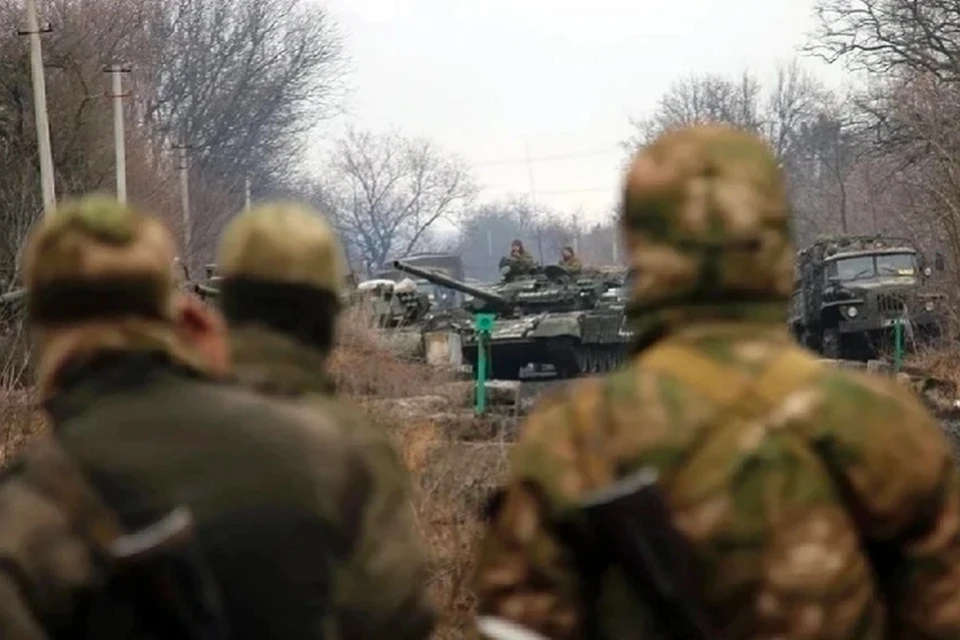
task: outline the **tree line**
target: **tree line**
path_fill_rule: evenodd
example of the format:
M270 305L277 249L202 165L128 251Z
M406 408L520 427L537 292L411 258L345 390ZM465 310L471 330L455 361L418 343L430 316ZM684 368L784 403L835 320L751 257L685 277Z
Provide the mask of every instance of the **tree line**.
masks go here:
M52 27L43 42L58 197L113 188L113 138L105 65L119 62L131 65L125 100L129 199L161 214L182 233L175 147L188 145L194 266L210 259L218 230L226 219L242 208L248 183L253 199L287 197L307 200L328 213L339 228L352 266L371 273L390 259L421 251L457 251L477 277L494 277L497 259L517 237L542 261L554 261L564 245L576 246L585 261L604 264L621 260L612 213L598 221L581 214L548 210L522 198L478 202L478 185L466 162L432 142L392 132L349 131L334 143L319 176L302 171L306 150L324 122L341 108L346 72L343 34L321 5L305 0L48 0L41 4L41 19ZM736 76L699 74L677 79L650 112L632 121L633 136L624 142L625 155L666 128L701 121L724 121L764 134L776 151L789 178L796 237L802 245L825 233L895 232L913 236L923 248L945 252L956 283L960 261L960 15L950 0L817 0L818 28L804 52L848 67L866 77L842 93L827 88L799 59L783 63L769 79L747 70ZM13 286L21 241L42 210L27 40L21 36L23 7L16 0L0 0L0 288ZM459 238L443 242L433 233L442 219L459 227Z

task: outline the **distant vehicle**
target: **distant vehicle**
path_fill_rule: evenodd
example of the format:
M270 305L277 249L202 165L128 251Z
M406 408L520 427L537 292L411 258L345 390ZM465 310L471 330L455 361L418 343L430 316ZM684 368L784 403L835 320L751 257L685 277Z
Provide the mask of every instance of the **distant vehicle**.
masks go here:
M576 276L560 266L549 265L518 275L502 260L503 278L501 282L485 287L471 285L397 260L393 265L399 270L463 293L465 299L461 307L445 312L433 312L424 320L425 332L451 331L459 336L463 363L475 368L478 361L478 340L474 324L476 313L492 313L496 318L489 345L491 376L496 379L520 379L522 370L531 365L552 369L558 377L569 378L606 372L618 367L626 356L632 336L626 321L623 293L624 274L588 274Z
M945 296L928 290L932 271L922 254L910 240L898 237L845 235L822 239L799 252L789 316L790 327L800 343L828 358L863 359L873 358L893 348L895 323L902 321L905 347L909 348L939 338L945 329ZM937 253L935 264L936 271L944 270L943 256Z
M430 253L413 255L403 259L403 263L457 280L464 281L464 268L462 259L459 255ZM414 283L419 291L426 294L435 308L446 309L453 309L462 303L462 296L460 292L444 287L439 286L423 278L413 277ZM374 279L386 279L400 282L411 277L411 275L395 268L391 268L378 271L372 275Z

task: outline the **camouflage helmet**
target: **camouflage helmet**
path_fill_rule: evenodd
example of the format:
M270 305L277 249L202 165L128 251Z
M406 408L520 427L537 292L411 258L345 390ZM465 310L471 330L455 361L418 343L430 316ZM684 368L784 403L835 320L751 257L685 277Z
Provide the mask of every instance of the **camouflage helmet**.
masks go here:
M342 246L333 228L320 213L299 205L286 203L274 203L262 205L240 215L230 223L222 235L218 251L217 268L224 279L242 279L303 286L340 295L345 282L346 272Z
M789 212L784 178L776 157L764 141L751 133L721 125L698 125L667 132L641 150L633 160L624 181L621 219L630 265L634 271L632 308L634 315L665 309L689 308L706 303L721 305L734 301L786 301L792 288L794 253L789 230ZM777 302L784 315L787 306Z
M31 293L29 303L31 315L37 323L61 324L105 317L135 316L169 320L173 315L175 285L170 267L175 258L175 243L168 229L159 219L141 213L109 196L92 195L62 203L53 215L43 220L28 238L23 265L24 283Z

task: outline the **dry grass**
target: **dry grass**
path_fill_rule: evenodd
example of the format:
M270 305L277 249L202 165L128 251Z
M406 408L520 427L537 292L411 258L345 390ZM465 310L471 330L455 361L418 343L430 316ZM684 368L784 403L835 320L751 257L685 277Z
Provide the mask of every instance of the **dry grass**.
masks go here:
M960 346L951 344L939 349L926 349L907 357L904 364L906 369L921 372L927 375L949 381L955 384L960 388Z
M41 412L36 407L33 401L29 390L5 388L0 390L0 423L3 429L0 439L0 467L19 452L32 437L44 431L45 423Z
M405 361L397 357L360 323L343 322L339 348L331 359L331 371L342 393L361 401L373 398L412 398L430 396L421 402L364 403L371 417L393 436L411 473L414 487L414 502L422 535L432 557L431 590L442 616L440 626L435 635L436 639L451 640L464 637L475 608L469 587L476 543L480 535L479 513L492 485L505 471L504 447L496 443L462 442L457 433L469 431L471 425L450 426L450 407L466 406L462 387L442 387L452 381L451 375L416 362Z
M348 310L339 324L338 348L331 357L330 371L341 393L355 397L393 398L426 395L433 389L451 380L451 375L432 368L423 363L403 359L390 349L383 339L366 325L360 314L352 313Z

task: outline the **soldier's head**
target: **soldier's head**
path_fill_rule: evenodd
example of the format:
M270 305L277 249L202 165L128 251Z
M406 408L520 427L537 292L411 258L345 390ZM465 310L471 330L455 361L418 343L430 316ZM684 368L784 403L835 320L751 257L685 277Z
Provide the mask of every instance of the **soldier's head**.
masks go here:
M574 250L572 246L565 246L562 250L562 257L568 260L573 258L575 254Z
M263 205L240 215L228 226L221 238L217 261L222 277L220 304L231 327L260 326L292 337L316 349L326 352L332 347L341 294L346 272L341 244L333 228L320 213L295 204L277 203Z
M768 315L770 303L785 315L785 303L791 291L794 253L789 230L789 211L784 177L772 150L763 140L752 134L723 125L700 125L669 131L638 152L626 175L623 190L621 221L631 267L634 271L632 312L635 316L666 311L678 318L697 309L743 317L755 310Z
M42 353L45 346L56 344L60 351L68 350L83 335L89 349L94 342L100 348L139 349L146 348L167 350L172 355L195 362L188 354L193 346L192 339L200 334L204 340L217 340L215 322L202 313L184 317L171 267L175 259L175 244L167 228L156 218L119 203L112 197L95 195L63 203L51 217L42 221L28 239L23 264L24 282L30 292L28 306L30 322ZM222 362L208 362L203 367L222 371L226 365ZM225 344L226 336L221 332L219 340Z
M511 254L514 255L518 254L523 253L524 249L522 241L518 239L514 239L511 244Z

